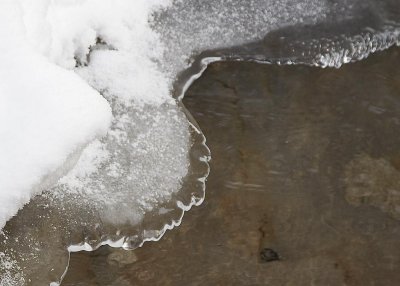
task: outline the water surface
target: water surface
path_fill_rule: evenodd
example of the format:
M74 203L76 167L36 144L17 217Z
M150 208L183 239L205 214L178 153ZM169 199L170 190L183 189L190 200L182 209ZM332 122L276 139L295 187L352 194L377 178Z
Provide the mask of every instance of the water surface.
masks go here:
M158 243L147 243L141 248L127 252L106 248L90 253L72 253L70 269L62 285L332 285L396 285L400 283L400 258L398 254L400 247L400 74L400 50L395 48L372 56L363 61L343 66L339 69L324 69L301 66L281 66L239 62L213 63L186 93L184 103L197 121L205 135L212 154L211 171L207 184L207 195L204 203L186 215L181 226L169 232ZM280 260L266 262L265 249L272 249Z
M165 50L161 58L152 59L175 85L173 92L179 100L156 108L149 106L126 109L110 101L118 118L111 131L118 135L119 128L129 131L123 141L103 139L113 154L111 160L101 166L79 193L66 194L59 185L57 195L47 191L34 199L9 222L1 235L0 263L9 258L16 264L1 273L24 274L25 284L42 285L50 281L59 281L68 263L68 251L92 250L103 244L135 249L147 240L158 240L166 229L179 224L184 210L204 200L204 179L208 172L208 151L193 115L207 138L213 155L212 172L208 185L209 192L206 203L186 220L182 229L169 234L159 245L151 244L134 252L110 251L104 248L90 255L73 254L65 285L104 285L159 284L184 285L200 283L246 285L272 283L335 284L380 283L379 276L394 282L398 259L392 255L397 244L399 210L398 201L398 98L397 49L339 69L322 69L310 66L334 67L364 59L371 54L399 44L398 1L329 0L325 1L249 1L244 4L240 1L220 0L209 3L190 0L177 2L152 16L152 26ZM298 66L258 65L251 63L215 63L188 92L184 103L190 112L179 102L187 87L206 68L207 62L220 61L249 61L282 65L303 64ZM263 265L268 253L281 261Z

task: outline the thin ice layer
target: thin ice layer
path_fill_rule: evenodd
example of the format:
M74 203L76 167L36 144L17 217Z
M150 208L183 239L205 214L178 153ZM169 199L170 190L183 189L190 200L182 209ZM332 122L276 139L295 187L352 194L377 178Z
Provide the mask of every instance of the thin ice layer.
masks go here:
M115 116L111 127L106 137L95 141L84 150L74 169L61 179L52 192L55 200L67 206L68 202L63 202L64 196L75 197L74 202L75 208L80 209L95 208L99 216L98 220L116 225L127 223L134 225L139 222L146 212L151 211L160 204L170 199L173 194L180 190L182 178L186 176L189 166L188 156L190 143L189 127L185 116L176 105L167 103L157 107L150 105L135 107L128 107L119 104L113 106Z
M282 27L294 25L313 24L324 20L329 13L340 9L340 14L347 14L343 7L336 8L335 1L323 0L248 0L244 1L232 0L215 0L211 1L193 0L185 0L183 1L176 1L165 9L156 13L154 26L155 30L161 35L161 39L166 46L164 69L175 75L188 66L191 57L207 50L240 45L261 39L269 32Z

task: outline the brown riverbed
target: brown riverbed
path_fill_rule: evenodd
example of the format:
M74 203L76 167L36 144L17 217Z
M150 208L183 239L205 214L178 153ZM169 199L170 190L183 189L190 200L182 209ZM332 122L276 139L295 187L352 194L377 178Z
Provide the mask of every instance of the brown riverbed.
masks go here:
M301 66L277 66L238 62L212 64L187 92L184 103L202 128L212 153L211 172L208 181L205 203L187 213L180 227L169 232L157 243L148 243L134 251L115 250L105 247L93 253L72 253L70 269L62 285L332 285L400 285L400 49L391 49L360 62L346 65L339 69L324 69Z

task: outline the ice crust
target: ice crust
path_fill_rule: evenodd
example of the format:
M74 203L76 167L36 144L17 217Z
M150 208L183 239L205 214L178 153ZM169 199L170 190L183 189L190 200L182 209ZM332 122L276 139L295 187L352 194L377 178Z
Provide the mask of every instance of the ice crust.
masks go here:
M0 139L0 227L37 193L47 190L36 198L43 208L62 212L62 217L46 213L36 221L47 227L49 239L43 252L43 243L28 226L16 233L0 232L0 239L5 239L0 247L0 286L25 285L27 279L41 275L38 281L48 281L50 276L40 270L49 268L43 261L50 263L52 256L60 241L70 243L65 237L83 229L87 235L84 244L69 249L94 249L102 237L89 238L94 234L106 236L111 233L101 233L98 226L103 223L107 226L132 225L140 223L145 214L154 210L168 200L179 190L190 166L188 156L191 144L190 124L177 103L171 96L172 85L180 72L191 65L195 57L204 51L239 46L241 50L248 42L261 41L269 32L292 27L318 26L320 22L339 23L345 19L358 19L359 10L377 9L376 15L384 15L386 1L370 6L371 1L353 0L280 0L215 0L211 1L189 0L163 1L159 0L0 0L0 36L4 43L0 47ZM282 44L277 50L289 59L280 63L306 63L321 66L336 66L349 61L348 54L358 60L399 40L396 24L394 33L371 45L371 33L376 39L377 29L362 35L361 44L350 45L349 52L342 53L343 47L347 45L348 34L344 33L338 39L322 38L311 29L311 37L296 34L294 41L280 33ZM257 60L257 56L264 55L259 61L268 60L269 53L250 54L256 50L252 47L243 54L236 54L237 49L225 49L226 54L214 54L215 58L201 61L201 72L205 69L208 62L224 59ZM163 228L145 230L138 242L159 239L165 230L179 224L182 216L176 221L166 221ZM121 246L124 240L118 230L116 235L100 242ZM174 203L182 210L187 210L196 203L193 199L188 206L178 200ZM204 177L198 180L198 186L204 186ZM355 30L350 39L358 37L359 31ZM376 26L388 30L378 21ZM201 73L190 78L197 78Z

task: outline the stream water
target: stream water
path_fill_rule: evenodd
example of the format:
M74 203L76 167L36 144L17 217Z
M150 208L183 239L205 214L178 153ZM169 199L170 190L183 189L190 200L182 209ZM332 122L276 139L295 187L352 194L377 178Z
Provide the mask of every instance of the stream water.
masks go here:
M202 128L212 155L210 176L207 182L206 201L186 215L181 226L169 232L157 243L149 243L133 251L104 248L92 253L72 253L70 268L63 285L205 285L337 285L396 285L400 282L398 249L400 245L400 83L400 50L394 48L345 67L324 69L302 66L280 66L241 62L213 63L187 92L183 102ZM268 262L268 249L278 254L279 260Z
M252 0L247 2L222 0L212 2L178 1L152 15L152 28L159 36L165 50L161 58L152 60L173 83L172 94L176 98L159 106L145 105L124 106L108 97L115 119L108 136L100 141L113 156L99 165L80 192L72 192L59 181L57 185L34 198L10 220L0 234L0 285L156 285L369 285L396 285L400 283L398 250L400 246L400 133L400 53L395 46L400 44L399 3L393 0L381 1L340 0L332 1L266 1ZM182 220L183 214L196 205L194 209ZM75 163L83 156L77 152ZM209 174L206 191L204 182ZM209 169L210 149L212 161ZM180 225L177 230L166 231ZM119 247L112 249L101 245ZM74 253L81 250L94 251Z

